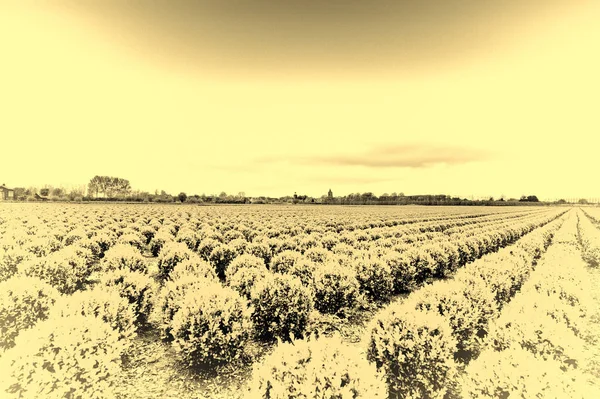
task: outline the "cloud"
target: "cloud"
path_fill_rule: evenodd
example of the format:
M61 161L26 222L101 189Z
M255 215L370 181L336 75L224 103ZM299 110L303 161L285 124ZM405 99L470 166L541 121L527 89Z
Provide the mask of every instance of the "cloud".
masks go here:
M274 156L258 158L255 162L262 163L269 163L287 161L292 164L306 165L359 166L370 168L425 168L440 164L451 165L457 165L489 159L490 155L487 151L462 147L439 146L424 144L410 144L404 145L381 146L364 152L349 154L340 154L294 157L287 158Z
M313 182L321 182L335 184L367 184L378 183L390 181L393 179L374 177L348 176L318 176L307 179Z

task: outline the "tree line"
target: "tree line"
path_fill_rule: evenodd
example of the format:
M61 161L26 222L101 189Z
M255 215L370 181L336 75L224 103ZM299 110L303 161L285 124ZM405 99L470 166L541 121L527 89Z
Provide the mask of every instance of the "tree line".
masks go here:
M407 205L411 204L428 205L522 205L528 203L541 203L535 195L523 195L520 199L512 198L506 199L502 197L498 199L491 198L478 200L442 195L405 195L401 193L385 193L379 196L371 192L353 193L343 196L334 196L331 188L325 196L317 197L296 193L292 195L280 197L247 197L243 191L234 195L223 192L219 194L201 195L196 194L190 195L184 192L174 195L168 193L163 190L157 190L153 193L133 189L129 180L118 177L97 175L92 178L86 186L81 186L68 190L61 187L46 186L40 189L34 187L26 188L15 188L15 199L23 201L48 200L59 201L116 201L154 203L195 203L218 204L245 204L249 203L266 204L314 204L347 205ZM563 199L555 203L567 203Z

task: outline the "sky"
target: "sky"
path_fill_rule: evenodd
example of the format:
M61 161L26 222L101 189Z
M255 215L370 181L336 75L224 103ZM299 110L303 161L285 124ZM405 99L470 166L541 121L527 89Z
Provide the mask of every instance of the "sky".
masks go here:
M134 189L194 194L243 193L250 196L323 195L331 188L335 196L359 192L509 197L536 195L542 199L600 197L600 187L595 183L600 127L600 1L453 0L407 1L371 0L202 1L180 0L71 0L21 1L1 0L0 13L0 181L9 187L85 185L95 174L127 178Z

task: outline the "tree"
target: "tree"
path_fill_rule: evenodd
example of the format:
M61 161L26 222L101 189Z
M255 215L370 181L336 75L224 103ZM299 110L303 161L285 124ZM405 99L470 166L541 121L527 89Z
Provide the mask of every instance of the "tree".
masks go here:
M578 200L578 203L581 204L588 204L588 203L587 199L582 198Z
M40 195L43 196L48 196L50 191L50 189L48 188L44 188L40 189Z
M94 176L88 184L88 191L89 195L94 195L96 198L101 192L105 198L112 198L116 196L122 196L128 194L131 190L130 182L127 180L122 178L106 176Z
M568 202L564 199L560 199L556 202L559 204L565 204Z
M187 197L186 193L182 192L180 192L177 197L180 202L182 203L186 201Z
M27 190L23 187L15 187L14 190L14 196L16 200L25 200L27 196L26 191Z

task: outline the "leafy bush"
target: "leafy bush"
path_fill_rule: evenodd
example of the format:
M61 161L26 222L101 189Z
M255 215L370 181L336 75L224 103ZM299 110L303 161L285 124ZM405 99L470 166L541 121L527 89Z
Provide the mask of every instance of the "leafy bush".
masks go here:
M391 251L382 256L382 260L388 265L393 283L393 290L397 293L410 291L414 288L416 272L416 266L408 260L409 258L395 251Z
M310 292L296 277L278 274L270 274L258 281L251 291L251 299L253 307L252 318L259 338L270 340L277 338L289 340L293 338L302 337L308 322L309 315L313 308L313 304Z
M175 266L169 276L169 279L174 280L189 275L197 276L197 278L211 280L217 280L217 276L212 266L207 262L203 260L195 254L188 259L183 260Z
M22 271L25 275L30 276L37 277L58 289L61 293L70 294L82 288L93 271L88 265L85 258L81 257L79 253L80 248L72 245L53 253L49 257L32 259L22 264Z
M113 378L120 373L121 356L124 350L123 342L119 340L118 333L100 319L79 315L74 315L60 320L52 319L40 322L33 328L22 332L16 339L16 348L6 352L0 360L0 369L4 371L0 378L0 389L4 398L83 398L102 399L114 396L113 389Z
M188 260L197 256L194 253L190 251L186 245L182 243L172 242L168 242L163 247L158 257L158 262L159 278L166 279L172 271L176 265L184 260Z
M302 256L302 254L298 252L290 250L284 250L272 258L269 268L272 272L284 273L288 273L289 271L294 265Z
M304 253L305 257L312 261L316 263L325 263L327 260L331 253L327 250L323 248L314 247L309 249Z
M145 246L145 242L146 238L141 234L137 232L132 231L122 235L117 239L116 244L122 244L131 246L135 248L140 252Z
M200 241L199 237L196 231L188 227L186 227L179 230L175 239L176 242L181 242L185 244L191 251L195 251Z
M389 308L373 321L368 329L369 337L367 356L368 360L375 363L378 370L383 370L391 393L405 398L442 397L447 387L453 383L456 375L456 366L453 359L456 346L456 342L452 336L452 330L445 320L439 315L427 312L414 311L405 307Z
M428 252L419 248L413 248L403 253L407 260L415 271L415 276L414 280L418 283L425 281L429 278L435 275L437 264Z
M209 261L214 267L216 271L219 278L224 279L226 270L229 265L236 256L236 253L233 248L226 244L220 244L212 250L209 257Z
M194 296L203 290L210 281L191 274L184 274L173 280L166 280L156 299L154 316L160 328L162 337L167 340L172 340L171 327L171 323L175 314L180 308L182 303L186 296Z
M266 266L270 263L272 257L272 253L270 248L268 244L261 242L252 242L247 245L246 250L248 253L260 258L262 258Z
M52 236L39 236L34 238L31 242L26 244L23 248L27 251L38 257L48 256L49 254L58 250L62 248L63 244L59 240Z
M591 392L592 387L585 382L585 378L575 371L567 373L560 370L561 363L552 360L546 361L536 358L520 347L512 346L506 350L500 352L492 350L485 351L479 358L468 366L461 382L461 397L468 399L489 398L505 398L509 397L534 398L550 397L557 398L586 398L599 397L600 393L597 388L594 389L595 393Z
M359 295L359 284L356 278L356 273L351 269L332 262L329 262L314 270L313 288L316 308L323 313L341 314L345 309L354 307L357 303Z
M60 295L56 289L48 284L36 278L20 276L16 276L0 283L0 350L10 348L14 346L14 340L20 332L31 327L39 321L47 319L50 313L50 310Z
M354 266L356 273L356 278L359 284L359 288L360 292L366 295L370 300L385 301L389 299L393 290L393 280L389 266L383 261L376 258L368 257L356 259Z
M63 240L63 245L67 246L71 245L77 241L86 238L88 238L88 235L84 229L80 228L76 228L66 234Z
M166 244L174 241L174 238L172 234L164 230L159 230L153 237L150 242L150 250L153 256L157 256L161 253L162 249Z
M144 245L148 245L149 244L156 233L156 229L150 225L145 225L140 228L140 233L144 238Z
M18 248L9 248L5 250L0 249L0 282L7 280L13 276L17 273L19 269L19 265L33 258L33 254L22 249Z
M270 272L264 267L260 268L243 266L242 267L238 267L233 275L228 277L228 285L246 299L250 299L252 290L258 281L260 281L265 278Z
M238 256L244 254L248 245L248 242L243 238L237 238L233 240L228 242L228 246L234 250L234 251Z
M84 315L98 318L109 324L114 329L119 332L119 337L128 340L135 335L136 329L134 324L136 319L134 309L127 299L121 297L119 291L100 286L90 290L77 292L72 295L60 297L52 311L52 315L62 319L76 315Z
M186 296L180 304L180 308L174 316L171 326L171 333L174 338L174 348L179 352L186 363L192 366L204 364L215 364L237 360L251 334L250 311L243 300L235 291L214 282L192 296Z
M102 230L93 235L91 239L99 245L100 249L100 257L101 259L106 251L107 251L116 243L117 237L115 233L107 229Z
M481 348L481 343L479 339L484 337L488 329L488 323L498 312L494 296L482 282L475 285L467 285L454 280L447 282L440 282L423 288L410 297L406 304L414 309L433 312L445 318L452 329L453 335L457 342L457 351L454 356L456 360L467 362L473 357L478 355Z
M118 269L108 272L102 275L101 280L102 285L116 289L119 293L121 297L127 299L128 303L132 305L134 313L136 317L136 322L138 325L147 322L152 310L154 299L158 289L157 285L152 278L145 274L127 269Z
M133 271L138 271L144 273L148 273L148 264L145 258L140 253L139 249L127 244L119 243L106 252L102 262L102 267L104 271L111 271L119 269L125 269Z
M218 246L221 244L219 241L209 238L204 238L206 239L201 240L198 245L196 251L201 257L203 259L208 261L210 257L211 252Z
M287 274L299 278L303 285L309 287L313 284L313 276L317 266L314 262L308 259L302 257L298 259L288 271Z
M251 391L251 397L264 399L305 398L323 399L338 398L377 398L388 399L386 384L382 377L375 369L362 355L344 345L339 338L339 336L309 341L300 340L289 343L281 343L276 347L275 351L260 363L255 364L253 372Z
M247 268L266 269L263 259L257 257L253 255L245 254L235 258L229 265L225 273L226 280L229 281L232 276L241 268Z

